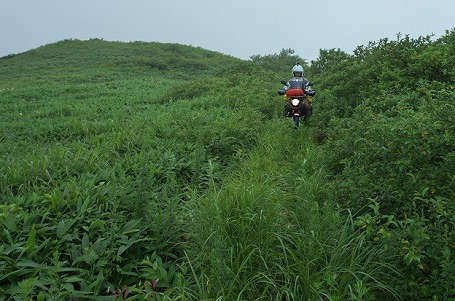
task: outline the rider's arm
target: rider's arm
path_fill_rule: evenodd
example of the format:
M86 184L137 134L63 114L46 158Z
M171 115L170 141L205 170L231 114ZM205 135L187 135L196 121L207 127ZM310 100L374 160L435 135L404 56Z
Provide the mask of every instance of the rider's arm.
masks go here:
M309 84L309 82L306 78L304 79L305 85L305 89L304 89L306 94L310 96L312 96L316 95L316 90L315 92Z

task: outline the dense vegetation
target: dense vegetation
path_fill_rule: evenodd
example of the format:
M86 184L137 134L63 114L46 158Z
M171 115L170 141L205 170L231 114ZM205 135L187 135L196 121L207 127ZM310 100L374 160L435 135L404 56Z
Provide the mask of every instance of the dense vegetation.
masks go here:
M325 151L324 160L334 180L336 202L345 208L349 208L357 215L356 225L364 229L366 236L377 243L384 251L387 258L398 257L397 266L404 277L393 280L393 286L400 291L404 300L453 300L455 296L455 228L455 30L451 30L434 42L429 36L415 39L398 35L395 41L385 39L356 48L353 57L338 50L321 51L318 61L312 62L311 69L319 84L324 87L319 96L321 102L316 120L318 131L317 138L323 142Z
M175 44L106 42L98 39L87 41L68 40L0 59L0 241L0 300L322 300L449 300L454 297L454 212L455 154L454 106L455 32L451 31L439 39L398 37L396 41L383 40L358 48L352 56L337 50L321 50L319 58L309 65L289 48L276 55L254 56L247 62L211 51ZM315 116L297 132L282 116L282 100L276 93L280 79L288 78L290 66L296 61L306 64L309 78L316 83Z

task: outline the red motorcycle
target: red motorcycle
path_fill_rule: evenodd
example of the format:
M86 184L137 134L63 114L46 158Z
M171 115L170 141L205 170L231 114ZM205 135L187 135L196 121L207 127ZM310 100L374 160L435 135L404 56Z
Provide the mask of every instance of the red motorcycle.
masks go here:
M293 119L294 124L296 128L300 127L302 117L307 119L311 114L311 96L307 95L304 90L300 89L289 89L285 91L283 90L279 90L279 95L285 95L286 102L285 109L285 116ZM286 85L286 81L281 81L282 84Z

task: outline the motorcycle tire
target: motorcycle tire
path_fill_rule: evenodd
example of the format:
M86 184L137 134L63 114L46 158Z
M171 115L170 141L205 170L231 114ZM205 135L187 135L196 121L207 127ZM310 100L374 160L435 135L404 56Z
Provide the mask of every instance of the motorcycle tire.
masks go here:
M296 128L299 128L300 126L300 122L301 120L300 116L296 115L294 115L293 118L294 124Z

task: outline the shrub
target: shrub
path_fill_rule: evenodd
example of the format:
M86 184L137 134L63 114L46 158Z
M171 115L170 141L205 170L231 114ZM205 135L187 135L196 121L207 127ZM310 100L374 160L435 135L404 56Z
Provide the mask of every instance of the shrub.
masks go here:
M321 126L326 138L324 163L331 169L337 193L336 198L342 206L353 210L358 218L358 225L364 229L371 240L380 243L389 257L400 255L402 259L400 269L404 271L405 279L393 279L394 286L401 291L404 298L416 300L453 298L453 265L447 263L453 261L453 220L454 208L451 200L454 194L454 151L455 133L453 116L455 95L452 76L453 60L450 56L455 47L444 42L453 39L452 31L433 43L428 37L415 39L397 37L397 41L382 40L357 49L353 57L345 58L340 62L326 62L327 70L322 69L319 76L323 76L330 70L327 81L344 76L350 80L341 81L340 85L324 82L326 89L319 94L327 98L320 108L320 114L327 114L323 120L315 122ZM422 284L423 288L418 293L412 288ZM339 99L333 95L345 95ZM357 70L356 74L351 74L353 69ZM357 77L359 84L354 84Z

